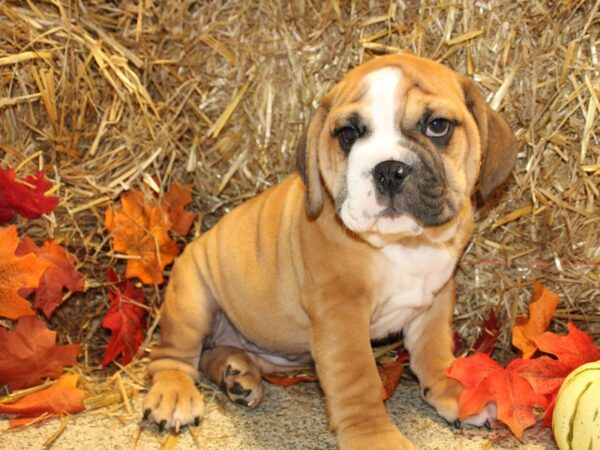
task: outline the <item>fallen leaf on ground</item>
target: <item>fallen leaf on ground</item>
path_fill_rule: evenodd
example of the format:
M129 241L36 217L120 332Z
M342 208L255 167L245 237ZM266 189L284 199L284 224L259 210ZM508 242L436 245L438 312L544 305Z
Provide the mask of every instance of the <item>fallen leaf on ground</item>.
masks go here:
M10 428L13 428L26 425L32 422L39 422L38 417L45 415L44 420L54 417L61 416L67 414L73 414L84 410L83 398L85 397L85 392L77 388L78 374L63 374L52 386L30 394L17 400L13 403L9 404L0 404L0 414L15 414L20 416L10 421Z
M564 379L573 370L585 363L600 360L600 351L590 336L569 322L568 326L569 334L562 336L553 333L547 332L533 338L537 348L543 352L555 357L543 356L527 360L523 359L515 360L514 369L531 384L535 393L549 396L552 404L546 410L543 423L548 425L552 415L554 401Z
M163 204L167 210L172 224L172 231L181 236L187 235L192 224L196 217L196 214L185 210L185 207L192 202L192 183L183 185L175 182L176 183L171 184L169 191L163 196Z
M269 383L278 385L283 387L287 387L293 385L303 382L318 382L318 377L310 375L290 376L286 376L285 374L277 375L269 375L263 374L262 378L269 382Z
M408 351L399 351L394 361L384 364L378 365L377 368L383 384L382 398L384 401L391 397L395 392L400 381L404 369L404 365L409 359ZM311 371L300 374L284 374L286 373L267 375L263 374L261 377L270 383L285 387L304 382L318 382L317 374Z
M129 280L119 280L115 272L110 270L107 278L114 284L108 294L111 303L109 309L102 322L103 327L111 330L111 336L101 363L104 367L121 355L121 365L127 365L137 353L140 346L144 339L144 334L146 330L145 309L139 305L145 305L145 296L143 290L134 286Z
M44 378L56 378L61 375L64 367L75 363L81 349L79 344L70 344L62 346L56 345L56 333L48 329L45 323L34 316L27 316L19 319L13 332L0 327L0 385L7 384L11 390L23 389L41 384Z
M18 214L26 218L31 219L37 218L43 214L52 212L58 203L59 198L54 196L45 196L45 192L52 187L52 183L46 180L42 171L38 171L35 176L28 176L21 182L17 182L14 169L9 168L7 169L0 169L0 225L12 219Z
M41 260L38 256L31 254L20 257L15 254L19 243L16 226L0 228L0 316L13 320L23 316L33 315L34 313L28 301L19 295L20 290L26 288L38 288L41 277L48 267L48 263Z
M171 223L167 213L161 205L156 202L146 200L143 193L139 191L131 191L121 196L122 208L118 211L108 207L106 212L105 225L113 237L113 247L115 251L124 253L133 257L127 261L126 276L130 278L139 278L144 284L161 284L163 280L163 271L166 265L170 264L179 252L176 243L169 238L168 231L171 227Z
M489 355L493 352L500 332L498 321L496 315L495 310L491 308L487 318L483 323L482 331L473 346L472 351L474 353L480 352Z
M519 316L516 320L516 324L513 328L512 342L515 347L521 350L525 359L531 358L538 348L533 339L546 331L551 321L560 299L558 295L542 286L541 282L536 281L532 294L532 300L529 306L529 318Z
M515 368L514 361L504 368L483 352L465 358L458 358L448 371L447 375L459 381L463 387L459 400L459 416L461 420L469 416L477 414L490 402L495 402L497 409L497 418L508 426L516 437L520 439L524 430L537 422L533 410L534 406L544 408L548 405L548 401L544 395L536 394L531 385Z
M391 397L395 392L400 381L404 368L404 363L401 361L394 361L384 365L378 366L378 371L382 381L383 387L382 399L385 401Z
M35 254L43 261L48 263L48 268L42 276L39 285L35 290L35 294L33 304L34 307L42 310L45 316L49 319L52 315L57 306L61 303L63 296L63 287L73 292L82 292L84 289L84 282L83 275L75 269L73 258L60 246L51 240L48 240L39 248L32 239L26 236L17 249L16 254L19 256L24 256L28 254Z

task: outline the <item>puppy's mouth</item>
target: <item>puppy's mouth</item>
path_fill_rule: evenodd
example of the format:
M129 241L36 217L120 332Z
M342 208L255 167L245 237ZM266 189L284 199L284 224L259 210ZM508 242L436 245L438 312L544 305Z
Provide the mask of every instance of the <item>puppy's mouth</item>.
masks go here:
M380 197L369 205L367 201L355 203L358 207L353 208L348 198L339 198L336 207L338 214L347 227L351 230L358 233L375 233L385 235L394 235L413 236L421 234L425 229L438 227L448 224L456 216L457 206L449 199L441 199L435 203L429 202L418 195L413 196L406 193L400 193L393 196Z
M403 211L399 210L397 207L393 206L389 206L381 211L375 216L378 218L388 218L392 219L404 214Z
M374 215L374 219L386 219L391 220L398 219L404 216L408 216L422 227L435 227L443 225L451 221L455 214L455 208L451 203L449 199L441 199L433 204L428 202L421 196L407 199L403 198L403 194L396 195L378 199L381 209L378 213Z
M414 236L422 233L426 230L443 226L451 222L460 208L459 196L453 195L442 171L433 169L422 163L415 163L410 166L394 160L387 160L364 171L354 184L345 183L344 188L339 191L335 198L336 209L344 224L351 230L357 233L372 233L390 236Z
M406 215L410 216L422 226L427 227L440 226L451 220L456 211L448 193L447 183L443 169L428 165L421 161L410 164L393 159L389 159L376 164L370 172L370 180L374 194L376 209L372 217L377 219L384 218L393 219Z
M451 221L455 215L453 212L454 208L446 207L446 212L441 214L427 214L419 215L394 206L390 206L380 211L375 217L379 219L383 218L392 220L400 218L404 216L408 216L422 227L436 227L444 225Z

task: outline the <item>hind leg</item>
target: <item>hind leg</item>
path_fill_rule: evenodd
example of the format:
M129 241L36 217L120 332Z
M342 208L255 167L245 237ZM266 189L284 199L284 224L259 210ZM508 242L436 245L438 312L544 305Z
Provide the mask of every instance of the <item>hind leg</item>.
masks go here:
M220 387L233 402L252 408L256 407L263 398L263 389L259 367L254 359L246 352L238 348L227 346L217 346L202 353L200 364L202 372L212 381Z

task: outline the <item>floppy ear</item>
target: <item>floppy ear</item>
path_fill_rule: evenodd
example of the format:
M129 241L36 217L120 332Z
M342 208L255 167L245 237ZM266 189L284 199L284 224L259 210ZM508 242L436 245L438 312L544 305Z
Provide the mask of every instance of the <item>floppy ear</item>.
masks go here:
M307 212L310 217L316 217L319 213L323 206L323 187L320 176L318 160L318 148L320 135L327 115L327 111L325 107L321 105L314 114L311 120L308 128L300 137L297 148L297 170L305 184L306 188L306 206Z
M506 120L488 105L470 80L463 78L461 81L467 106L474 117L479 129L481 148L481 167L476 190L484 201L489 198L492 192L508 178L514 166L518 147L516 139Z

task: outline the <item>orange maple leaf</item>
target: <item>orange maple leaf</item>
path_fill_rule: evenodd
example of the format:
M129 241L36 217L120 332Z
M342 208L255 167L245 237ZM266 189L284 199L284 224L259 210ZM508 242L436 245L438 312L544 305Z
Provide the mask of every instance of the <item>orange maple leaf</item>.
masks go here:
M382 398L384 401L389 399L395 392L400 381L402 374L404 371L404 361L394 361L377 367L383 385Z
M537 422L533 411L535 407L544 408L548 406L548 400L544 395L536 394L531 385L519 372L519 366L521 359L513 360L505 369L487 355L483 353L477 353L471 356L456 359L451 367L447 372L447 376L458 380L463 387L458 401L459 411L459 416L461 420L478 413L490 402L496 403L498 419L507 425L516 437L520 439L524 430Z
M378 365L377 367L382 383L382 400L388 400L395 392L399 383L404 370L404 365L408 360L408 353L405 351L401 351L396 360L382 365ZM265 374L261 375L263 379L270 383L285 387L291 386L303 382L318 382L315 370L307 370L305 373L296 375L283 373Z
M27 301L17 293L24 288L38 288L41 277L48 267L47 263L34 254L30 254L20 257L15 255L19 242L15 225L0 229L0 316L13 320L23 316L33 315L34 312Z
M21 256L26 255L31 253L36 255L44 261L48 263L48 268L44 273L40 281L39 286L35 291L33 306L38 309L42 310L46 318L50 319L55 309L59 306L63 299L63 287L73 292L80 292L84 291L84 280L83 275L76 270L74 264L74 258L66 252L64 248L57 244L51 239L48 240L39 248L32 239L26 235L17 250L17 255Z
M42 415L45 415L44 420L53 417L80 412L85 409L83 402L85 396L85 392L77 387L78 374L75 373L71 374L64 374L51 386L45 389L30 394L17 400L13 403L9 404L0 405L0 414L16 414L20 417L10 421L10 428L23 426L33 422L41 422L37 418Z
M176 243L169 238L168 231L171 227L171 222L164 208L156 202L149 203L141 191L132 191L121 196L122 207L120 211L116 211L111 208L107 209L105 220L105 226L111 233L113 237L113 247L115 251L125 253L136 258L127 261L126 276L130 278L138 277L144 284L161 284L163 280L163 273L164 267L172 262L179 252Z
M595 344L591 336L579 329L573 323L567 323L569 333L564 336L546 332L534 338L535 343L542 353L554 356L545 356L529 359L522 359L515 361L515 367L522 376L529 381L535 393L550 396L550 406L545 410L544 415L543 426L551 426L552 416L558 392L565 378L578 367L586 363L600 360L600 350Z
M517 317L516 324L513 328L512 340L512 344L522 351L524 360L531 358L538 348L533 339L546 331L551 321L559 301L559 296L553 292L543 287L540 281L536 281L532 294L532 301L529 306L530 317Z
M196 214L185 210L185 206L192 202L192 197L191 193L192 189L192 183L183 185L178 183L173 183L170 187L169 191L163 196L163 204L167 210L172 224L172 231L181 236L187 235L192 224L196 217Z
M288 376L285 374L261 374L262 378L268 382L280 386L284 387L288 387L299 383L306 382L317 382L318 378L314 375L308 375Z

